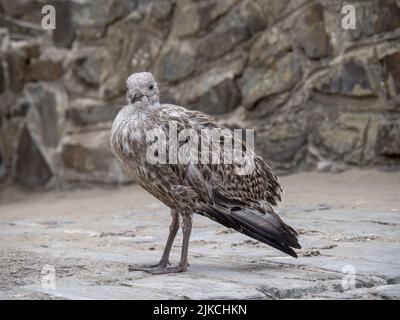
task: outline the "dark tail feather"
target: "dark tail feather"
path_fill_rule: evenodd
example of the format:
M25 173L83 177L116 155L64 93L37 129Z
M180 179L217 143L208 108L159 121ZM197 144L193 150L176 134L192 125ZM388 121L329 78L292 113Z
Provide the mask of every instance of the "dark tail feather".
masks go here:
M293 257L297 258L297 254L292 248L300 249L301 247L297 238L297 232L289 226L284 223L274 212L268 212L264 214L256 210L247 208L236 208L232 209L230 214L224 213L217 209L209 207L204 211L208 213L207 216L227 227L232 228L250 237L273 247Z
M297 234L293 229L285 224L276 214L268 212L264 215L252 209L240 209L238 210L232 210L231 215L239 224L242 229L241 232L253 238L269 245L292 256L297 258L297 254L291 247L299 249L302 248L298 242Z

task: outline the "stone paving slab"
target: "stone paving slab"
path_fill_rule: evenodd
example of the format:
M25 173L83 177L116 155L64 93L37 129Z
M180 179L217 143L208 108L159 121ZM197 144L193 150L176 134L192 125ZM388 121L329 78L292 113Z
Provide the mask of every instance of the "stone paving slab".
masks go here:
M278 208L284 220L299 231L302 249L298 251L300 258L294 259L278 251L225 228L201 216L195 216L189 254L190 267L188 273L153 276L142 272L128 272L128 265L153 262L159 260L168 231L169 219L168 209L137 186L100 189L64 191L32 194L17 190L5 191L0 197L0 299L259 299L400 299L400 201L396 196L400 191L400 174L364 171L340 175L302 174L282 178L286 202ZM55 267L55 288L50 288L43 284L45 266ZM179 232L173 248L171 262L176 263L179 257L181 236ZM359 188L352 187L356 180L361 183ZM377 183L368 184L371 179Z

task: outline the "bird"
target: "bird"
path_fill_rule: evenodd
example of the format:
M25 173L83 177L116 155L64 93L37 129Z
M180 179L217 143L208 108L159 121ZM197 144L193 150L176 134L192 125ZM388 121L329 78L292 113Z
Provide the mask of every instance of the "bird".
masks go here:
M158 150L152 154L151 147L161 137L167 137L174 123L178 134L188 129L200 134L202 130L230 131L226 127L220 124L211 116L203 112L171 104L162 104L157 83L150 72L138 72L130 75L126 82L126 95L127 105L121 108L113 122L110 135L111 150L120 164L134 179L145 190L169 207L172 219L169 228L169 233L161 259L157 263L140 266L136 265L129 265L129 271L143 271L153 274L159 274L185 272L188 268L188 252L193 213L207 217L228 228L232 229L281 251L297 259L295 249L301 249L298 239L298 233L284 222L273 209L281 199L282 187L270 166L265 160L250 149L246 142L242 142L241 146L246 152L245 161L251 160L252 170L245 174L239 174L237 163L205 161L201 162L179 160L170 163L149 161L149 154L156 156L158 152L168 156L173 153L172 140L167 140L165 146L166 151ZM176 234L181 226L182 232L182 245L179 265L171 266L169 259L171 250ZM149 139L149 131L161 134L159 138ZM190 141L191 137L178 141L178 147Z

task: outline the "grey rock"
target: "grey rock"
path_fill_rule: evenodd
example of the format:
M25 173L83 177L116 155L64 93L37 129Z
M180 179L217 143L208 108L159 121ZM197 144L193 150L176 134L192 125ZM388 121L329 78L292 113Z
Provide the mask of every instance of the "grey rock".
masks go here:
M400 122L397 122L380 125L377 138L376 149L376 154L391 157L396 157L400 156Z
M121 97L124 94L126 78L133 72L139 72L150 69L159 53L163 41L159 32L152 29L148 30L145 26L138 27L138 23L135 19L135 17L131 15L111 25L108 29L107 36L105 40L105 53L103 71L104 75L100 91L101 98L108 99Z
M72 69L75 76L86 85L96 87L101 83L102 69L102 64L103 60L101 55L96 48L86 48L82 50L74 60Z
M307 140L306 133L289 125L285 124L272 125L269 129L263 131L257 130L256 133L256 148L264 158L278 164L281 161L284 166L284 164L292 161L295 156L305 144Z
M82 43L91 43L106 36L108 33L108 27L116 22L120 21L125 16L133 11L140 21L143 17L143 12L142 7L138 4L142 1L122 0L101 0L97 1L83 0L70 1L70 8L72 20L72 25L75 31L75 38ZM144 7L148 8L148 4ZM130 33L133 29L129 29Z
M93 183L122 183L132 181L124 173L111 151L109 141L109 130L96 131L73 134L65 137L62 142L61 158L63 164L66 169L63 178L70 182Z
M19 41L8 49L5 53L5 60L7 65L8 73L7 77L8 81L8 85L11 90L17 93L21 92L26 82L28 81L26 73L27 73L28 65L31 61L39 57L40 53L39 42L35 40L28 40L26 41Z
M180 82L167 92L161 94L161 97L169 96L172 100L184 103L189 107L193 104L196 104L202 97L206 97L208 93L225 81L232 81L240 74L243 69L243 61L239 59L237 60L229 61L225 62L221 65L219 64L213 67L196 77Z
M126 13L126 5L127 1L105 0L100 0L96 2L88 0L81 0L77 1L71 1L70 7L71 13L73 20L73 24L79 28L88 28L97 26L101 27L105 27L109 23L122 16Z
M4 92L5 88L5 83L6 79L5 78L5 74L3 66L0 59L0 95Z
M40 26L40 22L42 17L41 10L43 5L40 1L30 0L12 1L2 0L0 7L0 12L4 12L4 16L0 16L0 27L4 27L8 29L12 38L18 40L23 40L42 35L44 31ZM16 19L31 22L36 26L32 27L23 23L20 23L14 19Z
M4 180L7 175L8 174L4 157L2 154L2 150L1 145L0 143L0 182L4 181Z
M246 109L254 111L249 114L248 119L257 119L261 118L270 117L278 112L282 107L288 98L289 93L281 93L283 94L272 95L266 98L263 98L257 102L253 105L245 105Z
M316 90L324 93L333 94L340 94L359 97L375 95L377 94L377 88L375 82L371 77L368 69L365 64L361 61L351 58L343 63L338 70L334 70L325 77L319 79L315 86Z
M344 157L349 163L358 164L360 163L363 155L364 137L370 120L368 116L360 116L344 113L336 119L327 119L318 126L313 137L313 143L325 150L321 150L322 154L336 160Z
M56 92L45 85L38 83L33 84L29 84L26 88L27 102L36 110L39 117L37 120L28 117L28 125L36 125L37 129L36 130L41 133L41 138L45 146L53 147L57 147L60 137L60 123L62 122L62 118L57 110L60 102Z
M55 30L53 31L52 35L54 43L57 47L63 47L67 48L70 47L75 36L75 27L72 22L71 5L71 1L53 1L49 3L55 7L56 11L56 20L57 26Z
M51 179L52 175L50 168L27 128L25 126L20 134L17 151L17 158L15 172L15 180L20 184L26 187L31 188L43 186Z
M82 99L77 99L71 102L71 106L69 108L67 112L67 118L71 120L78 125L83 125L94 124L99 122L110 121L114 119L120 107L120 106L111 105L102 101L92 99L84 98L80 98ZM122 102L118 103L122 105Z
M290 90L301 78L301 68L294 54L292 53L288 53L270 65L255 65L247 67L244 72L241 81L242 85L241 88L244 105L250 107L256 102L263 98Z
M390 96L395 96L396 94L400 94L400 52L396 52L386 56L382 59L382 63L384 68L386 84L387 90Z
M10 89L15 92L20 92L24 85L25 81L24 74L26 66L26 60L24 52L20 50L15 50L8 53L7 56L8 76Z
M217 0L194 2L190 0L185 0L176 2L176 15L179 16L174 26L174 32L180 37L187 37L206 30L210 24L229 10L234 4L238 2L237 0Z
M139 4L139 9L141 9L146 12L149 18L157 22L163 21L167 19L170 15L172 11L173 5L173 1L169 0L153 0L149 1L145 0L141 0Z
M0 6L3 10L4 13L11 16L20 16L32 9L32 6L34 2L33 0L10 1L5 0L1 0L0 2Z
M4 28L0 27L0 53L2 53L6 52L9 44L10 38L9 30L6 28Z
M62 76L64 72L62 62L60 61L49 59L35 59L31 61L26 70L26 74L25 76L27 80L32 81L40 81L38 80L47 81L56 80Z
M362 36L370 37L377 34L394 30L400 26L400 8L398 4L395 0L378 0L376 1L359 3L354 5L357 13L356 29L351 29L345 31L352 40L358 40L364 37Z
M12 170L13 166L15 165L16 155L15 156L17 139L20 133L21 120L17 118L14 118L7 120L0 114L0 137L1 135L0 144L0 150L2 161L2 176L1 181L7 181L10 176L11 178ZM1 108L0 111L1 114ZM4 123L1 122L4 121Z
M292 10L291 5L296 1L288 0L283 0L279 1L271 0L257 0L261 7L265 13L271 20L271 21L275 21L281 17L281 16L286 14L291 8Z
M304 51L307 57L314 59L319 59L325 57L329 54L329 37L325 29L325 24L323 14L323 9L321 4L317 3L310 6L298 16L293 29L295 34L295 38L298 42L298 44Z
M252 46L250 51L249 60L249 64L252 65L256 64L265 66L272 67L279 58L292 51L293 51L294 44L284 29L278 28L271 28L273 29L268 29L262 32L260 36L257 40Z
M198 102L194 103L191 108L197 109L210 114L223 114L228 113L234 110L240 103L240 90L236 84L234 80L227 79L212 88L199 98Z
M62 153L62 158L65 166L77 171L88 172L97 170L100 171L106 171L108 168L110 157L107 157L107 149L103 150L104 145L100 145L103 143L103 138L100 142L99 139L94 139L94 134L87 133L89 134L82 134L71 136L68 140L63 142ZM103 134L100 136L104 136L104 132Z
M375 8L374 6L375 11L373 17L374 32L379 33L393 30L400 27L400 7L399 3L394 0L381 0L374 2Z
M349 39L354 41L360 39L364 36L371 36L374 32L374 28L371 22L371 18L373 10L371 4L366 2L367 3L356 4L355 9L358 14L356 14L356 28L354 29L345 30L345 34Z
M233 48L267 26L267 20L257 2L251 1L243 1L231 9L225 16L220 19L212 31L200 40L198 46L198 52L203 56L210 59L216 58L228 52Z
M193 72L195 68L194 63L195 63L195 59L193 55L189 53L184 52L175 50L171 50L163 58L160 72L160 76L162 80L169 81L173 82L174 81L180 80L188 76Z

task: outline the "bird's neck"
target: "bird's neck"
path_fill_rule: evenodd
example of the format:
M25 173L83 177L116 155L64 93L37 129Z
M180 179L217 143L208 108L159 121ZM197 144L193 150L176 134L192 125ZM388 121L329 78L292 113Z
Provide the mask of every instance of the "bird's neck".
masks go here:
M158 101L153 103L151 103L147 101L146 102L142 101L136 101L138 102L128 104L128 108L133 112L138 113L142 113L148 111L146 110L151 110L156 109L160 107L160 103Z

